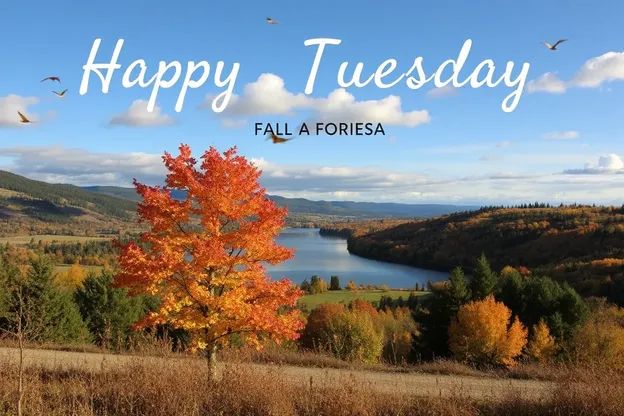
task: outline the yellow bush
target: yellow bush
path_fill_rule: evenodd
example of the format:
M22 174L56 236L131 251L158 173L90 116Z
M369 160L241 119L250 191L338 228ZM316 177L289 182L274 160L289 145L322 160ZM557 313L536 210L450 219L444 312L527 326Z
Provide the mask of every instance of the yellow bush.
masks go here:
M70 268L66 271L60 272L56 275L55 280L58 285L69 290L73 290L81 286L83 282L87 275L86 270L78 264L72 264Z
M596 362L618 370L624 370L624 308L619 308L616 306L608 306L604 303L592 312L589 320L585 324L578 332L573 340L573 348L577 359L582 362L589 363Z
M519 356L527 342L528 331L520 321L516 318L510 326L511 311L502 303L497 301L490 295L481 301L471 302L460 307L456 319L452 321L449 330L449 347L458 360L479 364L492 364L510 366L515 364L515 357Z
M533 335L527 346L527 354L532 358L539 361L549 360L555 352L555 340L551 335L548 327L543 319L541 319L538 324L534 325L533 330Z

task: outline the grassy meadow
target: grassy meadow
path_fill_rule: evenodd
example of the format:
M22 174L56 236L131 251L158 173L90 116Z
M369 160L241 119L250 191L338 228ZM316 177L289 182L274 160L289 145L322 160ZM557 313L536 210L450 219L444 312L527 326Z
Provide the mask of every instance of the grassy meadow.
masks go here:
M277 415L281 416L300 415L458 415L624 415L624 378L609 371L585 371L581 377L571 372L551 383L495 378L434 376L418 374L395 375L360 371L330 371L281 366L244 365L233 363L220 365L218 380L211 379L207 366L195 359L158 358L145 356L126 357L112 356L97 358L95 354L77 354L81 358L71 359L71 365L60 365L65 353L58 353L52 361L44 361L28 356L24 377L23 413L30 415L147 415L154 416L177 415ZM0 411L5 415L17 415L16 397L17 359L0 359Z
M329 291L321 293L303 296L299 301L299 305L305 305L307 309L311 310L324 303L343 303L347 304L356 299L360 299L372 302L379 302L382 296L388 296L394 299L401 297L406 301L411 292L418 296L422 296L427 294L427 292L414 292L406 290L390 290L386 291L380 290L357 290L353 291L344 289L339 291Z

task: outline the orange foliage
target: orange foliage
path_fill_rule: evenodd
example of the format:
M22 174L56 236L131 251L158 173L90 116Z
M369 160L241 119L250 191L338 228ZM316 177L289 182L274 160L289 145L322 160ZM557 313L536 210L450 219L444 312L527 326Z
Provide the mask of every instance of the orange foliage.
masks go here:
M177 158L165 152L163 159L168 172L165 187L150 187L134 181L137 192L143 199L137 206L141 222L149 224L151 229L141 236L142 246L131 243L121 247L120 270L115 284L128 288L130 293L157 295L161 300L160 308L137 323L140 328L167 323L190 332L193 338L192 348L204 349L227 343L231 335L240 334L246 342L260 347L258 335L268 335L276 341L298 338L298 331L303 327L300 312L295 309L296 301L303 294L287 279L271 281L261 263L277 264L293 257L293 251L277 244L274 240L284 224L286 211L266 198L265 190L257 182L262 172L236 152L234 147L222 155L212 147L197 160L191 156L191 148L181 144ZM176 200L170 195L173 189L186 191L186 200Z
M501 302L496 302L495 298L491 295L481 301L471 302L460 307L456 319L452 321L449 330L449 345L452 351L458 359L479 364L499 364L510 366L515 364L514 358L520 355L527 341L528 331L516 317L510 327L511 311Z
M376 308L369 302L365 300L357 298L353 300L350 304L351 310L358 312L367 313L374 322L377 317L378 313Z
M343 304L321 304L313 309L308 317L306 325L301 338L301 344L306 348L317 350L327 347L330 341L327 337L327 333L326 329L334 318L339 315L344 313L345 309Z

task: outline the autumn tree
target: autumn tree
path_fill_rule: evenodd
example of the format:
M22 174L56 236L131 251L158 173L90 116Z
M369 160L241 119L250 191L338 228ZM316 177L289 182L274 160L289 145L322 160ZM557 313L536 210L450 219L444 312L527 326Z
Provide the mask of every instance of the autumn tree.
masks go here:
M151 294L160 298L160 306L137 323L140 328L166 324L187 331L192 337L191 349L205 350L210 360L212 375L216 376L216 354L219 347L230 342L235 335L246 343L260 347L263 339L270 338L277 342L298 338L298 332L303 326L300 312L295 309L296 301L304 293L287 279L272 281L262 263L277 264L294 257L294 250L278 245L275 240L284 225L287 209L279 207L266 197L266 190L257 183L262 171L236 152L235 146L221 155L213 146L201 156L200 161L192 157L190 146L180 145L178 157L165 152L163 160L168 172L164 186L149 187L134 180L137 193L142 197L137 210L141 222L150 224L150 230L141 236L142 245L131 242L120 247L120 270L115 279L116 286L128 288L130 295ZM181 200L173 198L172 191L185 196Z
M304 348L316 351L323 350L328 350L331 341L328 334L327 329L330 325L330 321L337 315L344 313L345 309L344 304L321 304L310 312L300 340L300 344Z
M591 313L589 318L575 335L571 342L574 357L579 361L585 363L597 363L619 371L624 371L624 308L620 308L615 305L607 304L604 299L591 299Z
M400 307L392 309L386 309L379 312L377 320L383 329L385 338L383 352L383 358L388 362L395 364L402 364L406 362L411 352L413 337L418 334L417 326L408 307Z
M311 277L310 284L310 292L311 294L315 294L322 293L328 291L328 287L327 282L323 279L316 275L315 275Z
M55 282L61 287L69 291L73 291L81 286L84 280L87 276L87 272L79 264L75 263L70 266L68 270L61 272L57 273L55 277Z
M462 306L459 310L456 319L452 321L449 330L449 346L454 355L460 360L482 365L487 364L492 364L510 366L515 364L514 358L519 356L527 342L528 331L516 316L510 326L511 311L502 303L495 301L494 297L490 295L481 301L474 301Z
M533 326L531 339L527 345L527 353L530 358L539 361L547 360L552 357L555 352L555 339L550 335L550 331L545 321L542 318L537 324Z

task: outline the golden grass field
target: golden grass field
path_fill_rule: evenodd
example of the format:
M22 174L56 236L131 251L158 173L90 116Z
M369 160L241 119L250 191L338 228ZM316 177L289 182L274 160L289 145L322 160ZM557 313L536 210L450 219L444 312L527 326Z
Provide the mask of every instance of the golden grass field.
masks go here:
M611 371L583 369L582 373L551 382L491 376L441 375L348 369L317 368L262 364L233 360L218 365L217 379L211 379L206 361L198 358L177 356L136 356L83 352L26 349L24 353L24 414L37 416L62 415L88 416L103 415L196 416L215 415L276 416L363 416L452 415L457 416L498 415L624 415L624 376ZM19 350L12 348L0 348L0 415L15 415L18 401L17 391Z
M510 388L522 393L523 397L539 399L550 393L554 383L543 381L449 375L437 375L417 373L400 373L366 370L356 370L325 368L317 368L251 363L220 363L218 369L221 375L227 367L243 368L262 376L277 372L291 383L302 387L314 383L339 387L346 379L353 378L378 392L408 394L423 396L448 397L460 390L464 396L481 399L489 397L504 397ZM205 361L199 358L189 357L153 357L66 351L27 349L24 358L26 367L41 367L49 369L66 371L73 370L100 371L140 363L157 367L169 363L176 363L180 365L205 366ZM15 348L0 348L0 362L18 362L19 350Z

